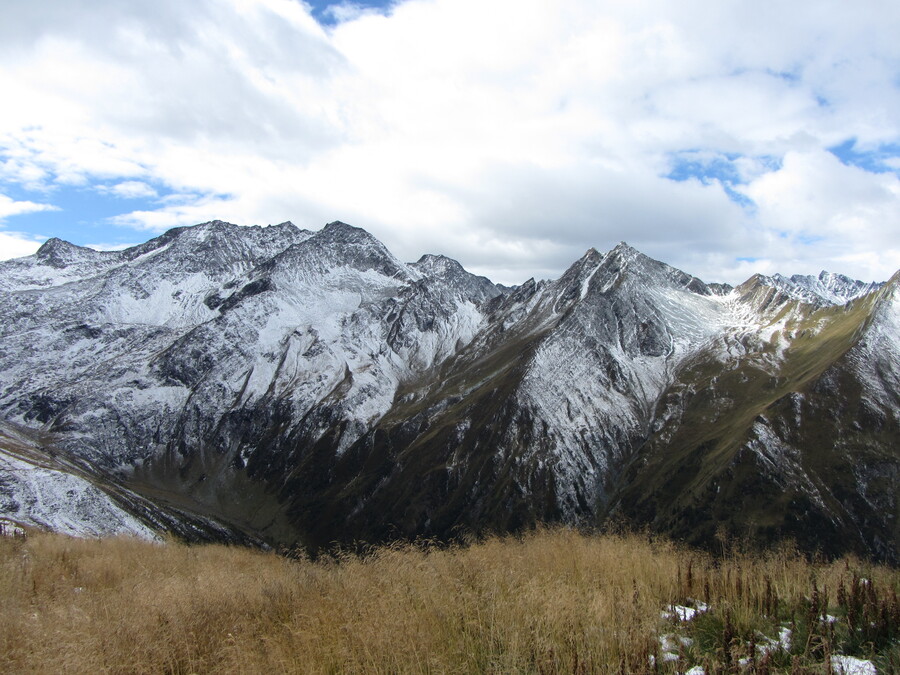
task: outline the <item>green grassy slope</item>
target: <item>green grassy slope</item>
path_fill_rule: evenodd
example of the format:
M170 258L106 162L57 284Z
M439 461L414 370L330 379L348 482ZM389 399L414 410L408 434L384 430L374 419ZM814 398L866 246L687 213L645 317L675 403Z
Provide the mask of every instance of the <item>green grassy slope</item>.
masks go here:
M865 397L865 389L848 355L872 320L874 310L886 293L879 291L842 307L818 309L789 302L772 318L785 324L763 348L723 360L715 347L688 364L662 400L658 412L665 419L631 463L611 510L635 523L648 523L655 529L698 544L713 545L724 534L770 543L787 536L795 539L806 549L833 553L851 551L897 561L896 479L900 462L898 421L891 409L882 409Z

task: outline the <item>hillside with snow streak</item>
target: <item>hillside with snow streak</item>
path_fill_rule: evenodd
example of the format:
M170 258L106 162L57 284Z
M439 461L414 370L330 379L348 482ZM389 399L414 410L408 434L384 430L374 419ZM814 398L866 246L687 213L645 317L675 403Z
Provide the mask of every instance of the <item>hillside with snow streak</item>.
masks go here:
M366 231L335 222L314 233L289 224L247 228L216 221L173 231L124 252L101 253L52 239L33 256L0 263L0 421L9 432L0 436L0 516L55 527L45 505L37 482L84 481L96 505L66 525L72 532L174 532L189 538L252 541L317 548L335 541L378 541L417 536L451 537L465 531L514 530L547 521L600 525L611 517L708 545L724 532L769 543L787 536L828 553L850 551L894 561L898 560L899 358L897 277L879 285L826 273L813 277L755 276L737 288L708 283L647 257L624 243L605 253L590 249L558 279L502 288L437 254L404 264ZM8 439L27 437L27 452Z

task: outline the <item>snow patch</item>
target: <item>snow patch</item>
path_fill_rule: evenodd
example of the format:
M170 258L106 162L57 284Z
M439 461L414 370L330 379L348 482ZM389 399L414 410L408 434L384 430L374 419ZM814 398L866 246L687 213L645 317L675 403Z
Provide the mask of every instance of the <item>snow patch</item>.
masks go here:
M109 496L86 480L72 474L33 464L0 451L0 516L23 524L81 537L100 536L131 535L150 540L160 539L153 531L116 505Z
M841 675L877 675L877 670L875 666L871 661L859 659L851 656L836 655L831 658L832 668Z
M661 612L661 618L668 620L676 620L684 622L693 620L699 614L708 611L708 606L704 603L698 601L696 608L679 605L673 605L669 610Z

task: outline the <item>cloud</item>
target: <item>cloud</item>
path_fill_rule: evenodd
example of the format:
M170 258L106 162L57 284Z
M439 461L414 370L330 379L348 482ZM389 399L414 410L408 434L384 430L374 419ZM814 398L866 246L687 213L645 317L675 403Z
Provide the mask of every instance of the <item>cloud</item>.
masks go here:
M728 198L717 183L704 184L697 180L677 182L637 170L613 169L582 162L562 170L525 165L490 167L458 200L471 206L469 237L477 233L491 233L483 245L471 245L466 258L481 268L501 265L507 274L503 280L511 281L537 270L539 276L553 276L584 253L587 248L609 249L623 239L648 254L664 260L683 259L699 252L704 254L739 245L744 234L744 214L741 208ZM444 243L447 250L463 252L464 247L450 239ZM678 232L677 241L668 236L668 227ZM500 241L510 243L507 247L497 245ZM449 187L442 192L452 193Z
M760 176L744 188L743 192L756 204L759 233L765 244L762 248L769 257L791 261L795 272L815 273L824 267L839 270L865 280L885 280L900 268L900 240L897 235L897 224L900 220L900 180L894 173L874 173L841 163L832 153L820 151L786 153L781 169Z
M344 22L357 20L364 16L373 15L384 15L389 13L389 8L373 7L364 4L353 2L342 1L329 5L322 10L322 15L328 23L334 24Z
M41 243L46 237L42 237L20 232L0 230L0 260L4 260L29 255L37 251ZM7 218L30 213L57 210L56 206L28 201L18 201L0 193L0 227Z
M5 231L0 231L0 260L5 260L30 255L36 252L41 245L41 241L35 241L32 236L24 233Z
M216 219L215 214L225 212L234 212L236 207L226 198L197 199L192 195L177 195L172 198L167 199L168 205L161 209L149 210L137 210L111 218L115 224L127 226L137 230L161 231L187 223L193 224Z
M113 220L119 227L152 231L217 218L248 224L291 220L311 229L336 218L366 227L407 260L429 251L451 254L473 269L512 283L529 276L555 276L590 245L602 248L623 240L704 278L737 281L754 266L790 273L833 264L837 272L885 274L897 247L884 223L896 222L895 176L843 165L825 150L854 138L859 153L897 146L900 136L900 5L819 1L739 3L565 0L410 0L393 4L388 13L361 11L351 2L331 9L336 25L323 29L298 0L161 0L152 6L108 0L47 0L7 6L0 30L0 88L11 105L0 107L0 181L50 194L58 185L108 186L109 199L158 198L158 207L119 213ZM696 163L682 181L669 178L679 159ZM882 169L900 166L894 153L879 160Z
M26 214L44 211L54 211L59 209L55 206L50 204L45 204L28 201L17 201L5 195L0 194L0 222L11 216Z
M109 187L101 186L100 191L109 193L124 199L149 198L153 198L158 196L156 189L144 182L140 181L124 181Z

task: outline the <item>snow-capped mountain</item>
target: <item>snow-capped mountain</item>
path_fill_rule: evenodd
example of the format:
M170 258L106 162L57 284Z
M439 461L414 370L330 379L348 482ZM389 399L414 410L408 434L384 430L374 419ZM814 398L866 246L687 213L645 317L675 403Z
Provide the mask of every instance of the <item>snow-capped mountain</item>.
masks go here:
M777 288L781 289L794 298L815 304L839 305L877 290L885 284L873 283L867 283L851 279L843 275L822 271L818 276L806 275L792 275L789 279L777 273L769 279L769 283Z
M437 254L404 264L367 232L338 222L312 233L287 224L247 229L218 221L175 230L124 252L100 253L51 239L35 255L0 264L0 515L27 523L87 533L176 531L184 536L308 545L420 535L446 537L462 530L515 529L541 520L599 524L612 517L650 526L704 544L723 532L766 540L789 536L825 551L852 550L886 559L898 559L897 499L900 369L898 276L885 284L865 284L838 275L754 277L735 289L701 281L622 244L605 254L591 249L558 279L502 288ZM83 508L66 510L64 495L86 495Z

